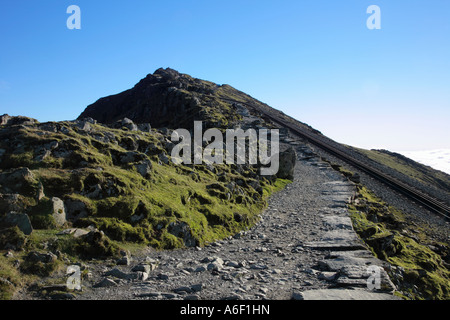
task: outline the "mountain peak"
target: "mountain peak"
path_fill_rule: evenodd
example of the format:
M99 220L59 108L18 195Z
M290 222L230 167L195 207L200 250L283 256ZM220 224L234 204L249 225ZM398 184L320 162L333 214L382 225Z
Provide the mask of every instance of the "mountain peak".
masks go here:
M170 68L159 68L153 74L149 74L132 88L121 93L102 98L87 107L78 119L90 117L101 123L112 123L127 117L136 123L150 123L152 127L185 128L191 128L195 120L205 121L206 126L225 127L238 120L239 116L233 104L225 101L216 93L221 86L211 82L197 79ZM237 95L244 94L233 89Z
M159 75L165 78L171 78L176 79L180 77L181 75L178 71L170 68L160 68L156 70L153 75Z

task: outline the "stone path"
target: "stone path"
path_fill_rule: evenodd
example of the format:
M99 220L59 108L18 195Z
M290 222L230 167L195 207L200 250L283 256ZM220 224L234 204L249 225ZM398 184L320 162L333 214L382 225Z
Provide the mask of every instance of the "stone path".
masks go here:
M89 266L89 280L83 280L83 293L76 295L77 299L126 299L206 299L210 300L235 299L265 299L278 300L301 299L337 300L342 299L396 299L390 292L394 289L384 270L382 261L375 259L358 238L352 227L346 206L347 202L354 194L355 186L312 154L308 147L290 139L290 144L296 146L299 160L296 166L294 182L284 190L272 196L260 222L252 229L206 247L160 252L151 250L144 255L132 258L130 265L105 267L99 266ZM370 276L370 284L377 285L380 279L380 290L370 291L367 284Z

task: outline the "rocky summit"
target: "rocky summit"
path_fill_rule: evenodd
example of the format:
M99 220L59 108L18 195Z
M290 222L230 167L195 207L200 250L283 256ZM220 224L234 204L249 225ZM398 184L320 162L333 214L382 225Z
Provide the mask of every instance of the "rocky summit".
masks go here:
M201 120L205 122L207 127L228 127L240 119L236 109L220 99L219 93L224 90L222 86L186 75L169 68L165 69L160 68L140 81L131 89L118 94L102 98L90 106L80 115L79 119L90 117L102 123L112 123L127 118L136 123L149 123L152 127L185 128L191 128L195 120ZM232 89L228 85L224 88Z
M285 117L282 113L232 87L194 78L171 69L160 69L145 77L131 89L99 100L86 108L76 120L43 123L25 116L0 116L0 299L305 299L348 298L393 299L393 291L403 298L449 298L449 271L448 224L434 230L430 222L412 220L368 190L379 188L362 173L350 172L345 166L273 122L262 114L262 110ZM182 128L189 132L195 131L194 121L202 121L203 129L216 128L220 134L229 129L279 129L279 169L276 174L262 175L261 170L267 163L175 163L172 158L174 129ZM367 291L368 265L380 268L381 290ZM435 188L438 196L449 180L447 176L439 176L437 180L424 180ZM387 153L381 155L366 151L367 157L390 164ZM78 275L66 272L78 269L81 285L73 289L68 280ZM317 135L322 134L307 125L295 120L296 125ZM411 173L410 162L391 169ZM229 151L224 141L216 144L215 152ZM252 144L246 139L243 149L250 153ZM201 141L199 149L206 150L208 141ZM384 198L396 202L398 197L391 194ZM362 150L351 150L363 157Z

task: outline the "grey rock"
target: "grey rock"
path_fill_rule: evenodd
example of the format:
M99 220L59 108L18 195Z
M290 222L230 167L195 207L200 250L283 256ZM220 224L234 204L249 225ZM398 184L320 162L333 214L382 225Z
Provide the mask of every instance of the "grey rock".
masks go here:
M223 265L216 262L212 262L207 265L207 270L212 271L220 271L223 267Z
M139 130L145 132L149 132L151 131L151 127L150 123L140 123L142 124L137 124L138 131Z
M219 257L213 257L211 262L207 265L207 270L212 271L218 271L222 270L224 266L223 265L224 261Z
M138 280L143 281L147 280L149 275L147 274L149 273L145 272L137 271L136 273L136 277L134 279ZM130 276L132 279L134 278Z
M73 236L74 238L78 238L88 234L91 231L87 230L78 228L68 228L70 229L66 229L58 233L57 235L65 235L69 234Z
M53 262L57 260L57 256L54 254L50 252L46 253L41 253L36 251L32 251L27 255L26 260L30 262L39 262L48 263Z
M11 212L0 218L0 226L9 227L13 227L17 226L25 235L29 235L32 233L33 229L28 215L23 213L19 213Z
M124 118L124 119L120 121L121 126L127 128L131 131L136 131L138 130L138 126L131 120L127 118Z
M169 158L166 153L162 152L164 153L159 154L158 157L161 162L165 164L169 164Z
M331 281L335 280L337 276L337 273L335 272L322 272L318 275L318 279L322 280Z
M279 169L277 174L275 175L279 178L284 179L288 179L292 180L294 177L294 171L296 163L297 157L295 149L293 147L289 147L288 149L284 151L279 153Z
M88 210L86 206L82 201L74 200L65 200L66 219L72 222L74 222L78 220L79 219L84 218L88 216Z
M193 271L197 273L199 272L203 272L207 270L204 266L199 266Z
M131 259L127 254L126 256L124 256L117 260L117 265L126 265L126 266L130 265Z
M36 192L36 188L39 182L36 180L34 175L29 168L24 167L22 168L13 169L9 171L0 173L0 188L4 189L5 193L18 193L24 196L31 196L35 197L37 193Z
M169 274L161 273L157 275L158 279L163 280L168 280L169 278Z
M193 292L198 292L202 290L203 286L203 284L194 284L196 285L191 285L190 288L191 288Z
M174 299L178 297L178 294L170 293L161 293L162 297L166 298L167 299Z
M113 280L109 278L105 278L93 286L95 288L114 287L119 285Z
M135 279L138 277L134 274L132 274L126 273L117 268L115 268L111 270L105 273L104 272L104 276L111 276L115 277L119 279L128 280Z
M127 152L121 156L120 157L120 161L122 164L126 164L136 162L140 157L139 153L138 153L134 151L131 151Z
M55 221L57 227L61 227L62 226L67 222L64 202L60 199L56 197L52 197L51 201L52 205L52 210L51 214L53 217Z
M250 264L250 269L259 270L264 270L269 268L266 265L262 264L252 264L251 266Z
M25 208L24 202L21 195L19 194L0 194L0 212L4 213L5 212L23 212Z
M234 261L228 261L224 264L227 266L236 268L240 268L241 266L238 262Z
M6 114L5 114L1 116L0 117L0 125L23 125L28 126L40 123L35 119L23 116L10 116Z
M146 272L147 274L151 272L152 270L151 266L148 264L141 264L134 266L131 271L136 272L140 271L141 272Z
M182 286L183 287L179 287L175 289L173 289L173 291L179 294L188 293L192 293L193 291L190 287Z
M84 119L82 120L77 120L74 126L82 131L89 132L91 132L92 128L92 126L90 122Z
M152 164L150 160L144 160L139 163L135 164L135 167L137 171L141 176L145 178L149 178L151 174L152 166Z
M173 222L169 224L168 228L168 232L182 239L183 239L184 243L187 247L193 247L197 246L197 241L192 234L190 227L186 222Z

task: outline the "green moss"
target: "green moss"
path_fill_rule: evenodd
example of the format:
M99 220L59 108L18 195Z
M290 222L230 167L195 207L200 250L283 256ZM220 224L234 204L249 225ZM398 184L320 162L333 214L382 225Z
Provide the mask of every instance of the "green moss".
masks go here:
M52 229L56 228L55 218L52 215L53 206L52 208L52 201L48 198L44 198L39 201L39 203L30 210L29 217L33 228L38 229Z
M129 224L124 222L117 218L83 218L76 224L83 227L93 225L100 230L104 231L107 236L114 240L125 242L148 243L147 238L152 238L151 228L149 225L142 227L138 226L134 227Z
M161 240L159 244L160 247L166 249L173 249L182 248L184 245L183 240L167 232L164 232L161 237Z
M7 258L0 254L0 300L8 300L12 299L14 295L23 285L25 281L24 277L20 273L18 269L13 265L14 258Z
M354 229L370 248L377 257L386 261L394 266L402 268L403 274L401 279L394 279L402 296L414 299L441 299L446 300L450 299L450 272L439 255L431 250L427 246L414 240L426 237L420 234L423 230L415 225L409 225L405 215L397 209L388 206L365 187L358 186L358 196L356 202L350 205L350 215L353 222ZM415 239L411 238L413 233Z
M16 226L15 227L5 228L6 229L1 228L0 233L0 250L5 250L9 248L10 249L20 250L25 246L28 239L20 229Z
M6 169L7 168L16 167L14 168L23 167L34 167L33 154L30 150L25 152L14 154L9 154L5 157L4 157L0 163L2 168Z
M284 187L287 181L270 181L264 178L259 183L256 179L256 168L247 168L241 175L236 169L226 165L214 165L214 174L205 166L176 166L172 163L161 165L157 156L164 151L165 136L155 132L146 133L113 129L97 124L91 124L89 132L81 130L72 123L63 123L52 124L65 132L55 130L43 131L36 126L24 127L13 137L22 143L26 152L21 155L25 159L10 164L27 163L33 170L36 184L40 183L47 198L42 200L29 211L33 226L38 229L51 229L55 227L52 217L48 214L49 198L56 196L64 200L74 200L84 202L89 216L78 223L92 224L117 241L135 241L149 244L158 248L178 247L183 239L173 240L167 229L171 222L186 222L196 242L201 245L229 236L249 227L257 221L259 213L265 208L267 197L275 191ZM231 105L222 101L216 96L205 97L205 113L210 122L225 126L239 118ZM57 141L56 154L61 153L67 155L58 159L53 151L42 161L36 160L33 150ZM152 174L144 179L136 170L135 164L142 160L151 161ZM239 186L233 191L227 188L230 183ZM113 137L113 143L105 142L104 137ZM31 190L36 194L36 188Z
M102 259L114 257L119 257L121 248L118 244L112 241L108 237L104 235L99 232L95 232L83 237L78 238L74 242L73 249L75 253L83 259Z

